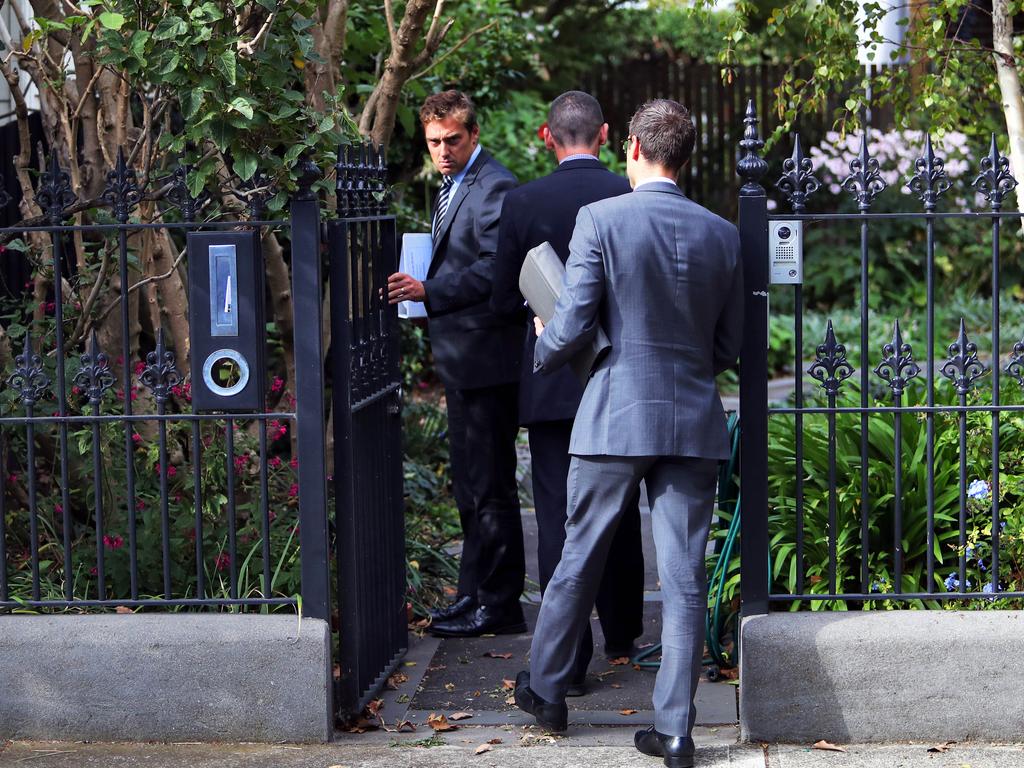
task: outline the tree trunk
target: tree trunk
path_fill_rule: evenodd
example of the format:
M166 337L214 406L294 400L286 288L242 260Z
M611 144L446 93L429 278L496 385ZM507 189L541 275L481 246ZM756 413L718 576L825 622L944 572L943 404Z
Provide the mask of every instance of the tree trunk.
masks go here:
M992 8L994 63L1009 140L1010 162L1013 175L1021 183L1017 188L1018 209L1024 209L1024 96L1013 50L1013 18L1011 13L1009 0L993 0Z

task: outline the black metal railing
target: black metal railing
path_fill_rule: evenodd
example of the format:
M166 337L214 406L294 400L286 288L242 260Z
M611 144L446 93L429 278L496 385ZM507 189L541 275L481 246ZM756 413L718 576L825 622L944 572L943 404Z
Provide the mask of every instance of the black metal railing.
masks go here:
M35 199L43 219L0 231L4 244L46 236L43 319L11 309L5 333L22 348L7 376L0 430L0 610L135 607L297 606L299 590L283 592L273 584L286 557L296 557L304 517L317 514L299 487L274 468L289 468L307 451L284 440L267 441L268 423L274 425L276 439L296 430L296 415L291 409L239 414L201 414L191 411L190 380L183 380L161 324L153 329L151 351L136 356L133 336L139 290L148 280L137 277L138 249L128 244L144 230L162 229L174 238L191 231L236 229L240 226L287 232L290 221L196 221L206 196L192 197L186 185L188 168L180 168L167 180L166 201L179 210L182 221L133 222L130 218L143 197L134 173L120 151L101 198L108 212L87 208L93 219L110 223L67 224L70 208L82 209L54 152L36 190ZM66 296L66 286L87 278L71 254L77 237L117 265L97 281L117 281L114 300L88 317ZM310 257L293 247L292 261ZM178 339L176 349L187 349L187 339Z
M768 612L771 602L842 601L864 604L891 601L928 606L932 600L1022 599L1024 592L1001 572L1003 513L1017 503L1018 488L1000 488L1001 463L1011 460L1000 440L1008 421L1024 410L1019 393L1008 399L1000 384L1004 372L1024 388L1024 340L1006 349L1000 341L1002 252L1001 231L1004 219L1021 219L1021 212L1001 210L1016 183L993 137L972 184L986 204L984 210L937 212L937 202L952 184L928 137L904 186L920 203L919 211L872 213L872 204L886 185L864 138L842 185L856 208L856 213L807 213L807 198L821 187L797 137L777 186L791 205L792 213L769 214L766 193L759 181L766 171L755 107L749 102L737 171L744 181L739 200L739 222L746 291L744 343L740 365L741 408L744 426L741 454L743 613L749 615ZM858 226L860 247L859 278L854 288L859 312L859 338L852 354L829 319L812 359L804 351L805 301L802 285L774 289L789 294L793 308L792 399L777 407L768 401L769 297L769 224L774 221L814 222L823 227ZM936 306L944 301L936 279L936 223L967 227L972 220L987 225L991 248L991 322L988 363L981 359L964 318L947 346L937 346ZM893 220L917 222L922 228L920 274L923 279L925 351L917 357L899 322L903 307L879 306L872 293L872 228ZM991 436L983 451L969 454L968 435L985 432ZM872 349L870 329L882 321L892 338ZM836 263L820 255L804 261L805 269L836 269ZM978 525L978 504L988 520ZM981 377L989 377L991 387L980 387Z

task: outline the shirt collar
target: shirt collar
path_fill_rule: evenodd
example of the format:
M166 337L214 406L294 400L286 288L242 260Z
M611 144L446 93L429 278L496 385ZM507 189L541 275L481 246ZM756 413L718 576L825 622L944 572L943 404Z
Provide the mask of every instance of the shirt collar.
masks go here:
M457 174L452 177L454 184L457 185L461 183L469 170L473 165L482 150L482 145L478 144L464 168Z
M559 166L567 162L575 160L599 160L598 157L589 153L577 153L568 155L559 161Z
M673 187L677 187L676 182L666 177L660 176L653 176L641 180L634 186L634 190L638 189L642 186L658 183L663 183L672 185Z

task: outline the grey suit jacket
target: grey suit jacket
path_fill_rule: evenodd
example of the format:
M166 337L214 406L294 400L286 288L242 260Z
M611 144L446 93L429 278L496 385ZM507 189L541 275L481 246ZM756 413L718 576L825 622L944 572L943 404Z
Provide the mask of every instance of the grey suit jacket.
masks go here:
M437 372L445 386L462 389L476 388L519 382L523 342L525 330L519 321L494 314L489 305L500 214L505 193L516 185L516 177L483 149L462 180L450 202L437 239L424 285L432 351Z
M732 365L739 354L742 329L742 271L739 259L739 236L735 226L686 198L676 186L658 182L622 196L593 203L580 210L570 246L565 285L551 322L537 341L534 366L542 372L560 367L593 336L599 323L610 337L611 351L597 366L586 387L573 430L569 452L575 455L676 456L723 459L729 456L726 422L714 377Z

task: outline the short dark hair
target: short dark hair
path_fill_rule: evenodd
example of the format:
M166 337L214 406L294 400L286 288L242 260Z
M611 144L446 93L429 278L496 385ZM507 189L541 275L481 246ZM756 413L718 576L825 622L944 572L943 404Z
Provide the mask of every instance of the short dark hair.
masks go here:
M453 117L462 123L467 130L472 131L477 125L475 107L472 101L465 93L455 90L448 90L427 96L420 109L419 117L422 124Z
M665 99L656 99L644 103L631 118L628 132L639 141L641 153L648 161L662 166L670 170L679 171L691 157L695 141L695 129L688 110L676 101Z
M597 138L601 128L605 121L599 102L590 94L580 91L568 91L555 98L549 108L547 120L548 127L556 143L564 147L577 147L592 144Z

